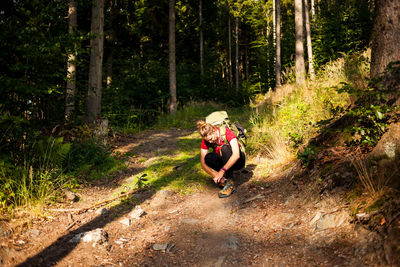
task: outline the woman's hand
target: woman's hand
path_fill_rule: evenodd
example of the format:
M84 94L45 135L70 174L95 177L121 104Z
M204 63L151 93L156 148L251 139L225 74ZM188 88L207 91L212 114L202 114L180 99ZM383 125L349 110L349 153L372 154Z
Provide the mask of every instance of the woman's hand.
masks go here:
M225 172L222 170L220 170L213 178L214 182L217 184L223 181L224 177L223 176Z

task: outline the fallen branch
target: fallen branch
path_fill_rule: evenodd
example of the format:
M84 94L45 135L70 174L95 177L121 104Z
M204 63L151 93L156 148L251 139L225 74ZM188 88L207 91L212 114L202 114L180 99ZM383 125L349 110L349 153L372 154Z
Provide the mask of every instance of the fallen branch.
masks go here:
M74 221L73 223L68 226L65 230L66 231L67 231L77 224L78 221Z
M106 200L100 202L93 205L89 207L80 209L75 212L78 214L80 214L89 210L93 209L98 208L107 204L108 203L116 200L127 196L135 193L139 190L136 189L122 194L113 198Z

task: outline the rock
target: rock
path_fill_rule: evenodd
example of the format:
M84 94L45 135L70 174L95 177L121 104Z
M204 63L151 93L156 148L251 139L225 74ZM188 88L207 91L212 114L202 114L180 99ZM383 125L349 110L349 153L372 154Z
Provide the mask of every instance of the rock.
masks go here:
M41 232L40 230L34 229L30 229L28 232L29 236L35 238L40 236Z
M130 226L131 224L131 219L129 218L121 218L123 219L119 220L120 223L126 226Z
M74 236L69 242L76 243L83 242L88 243L92 243L93 247L106 243L107 243L108 239L108 233L102 229L99 228L92 231L86 232L81 233Z
M66 199L72 202L76 202L79 201L79 196L73 192L72 192L68 190L64 190L64 194Z
M382 137L378 143L374 148L368 155L368 159L375 163L377 166L377 174L374 174L378 177L382 177L390 175L392 170L394 170L398 167L399 163L400 153L400 122L392 124L389 129ZM392 182L399 183L398 178L397 181Z
M227 238L229 239L226 239L223 246L229 249L236 250L238 249L238 241L236 236L232 235Z
M130 218L134 219L139 220L141 216L142 216L146 213L145 212L140 206L136 206L128 215Z
M317 220L316 225L314 230L317 231L323 230L331 228L338 227L349 221L349 215L345 212L343 211L339 213L325 214L323 215Z
M95 214L98 215L106 216L108 211L106 208L100 208L96 210Z
M161 250L165 251L167 249L168 245L169 244L154 244L153 247L154 250L159 251L157 250Z
M369 156L372 157L385 157L391 159L393 159L399 154L400 150L400 122L399 123L393 124L392 124L389 129L382 137L378 143L375 147L371 152Z
M313 226L321 217L323 213L322 211L317 211L317 212L316 214L310 222L309 224L311 225L309 226Z

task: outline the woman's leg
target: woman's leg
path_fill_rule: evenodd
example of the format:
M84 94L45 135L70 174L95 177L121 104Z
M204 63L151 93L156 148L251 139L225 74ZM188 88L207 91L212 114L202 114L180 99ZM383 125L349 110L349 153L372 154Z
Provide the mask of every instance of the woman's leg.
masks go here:
M242 169L245 165L245 155L244 153L240 151L240 157L237 161L230 169L226 171L225 177L229 179L232 179L233 171ZM221 167L228 161L232 154L232 150L230 145L226 144L224 144L221 149L222 153L222 160L223 164Z
M205 157L205 163L211 168L218 172L218 171L223 167L224 163L221 156L218 154L214 152L209 152Z

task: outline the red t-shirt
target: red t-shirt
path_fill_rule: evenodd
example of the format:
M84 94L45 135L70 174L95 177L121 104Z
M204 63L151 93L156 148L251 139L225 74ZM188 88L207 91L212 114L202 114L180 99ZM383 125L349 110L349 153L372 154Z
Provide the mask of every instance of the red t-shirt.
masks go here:
M226 140L227 140L229 144L231 140L235 138L237 138L234 132L228 128L226 128L225 135ZM220 136L218 140L217 142L217 146L214 148L214 152L220 155L221 147L224 143L223 137ZM201 149L205 149L208 150L209 148L209 147L203 138L201 145ZM217 127L219 134L220 135L220 129L221 128Z

